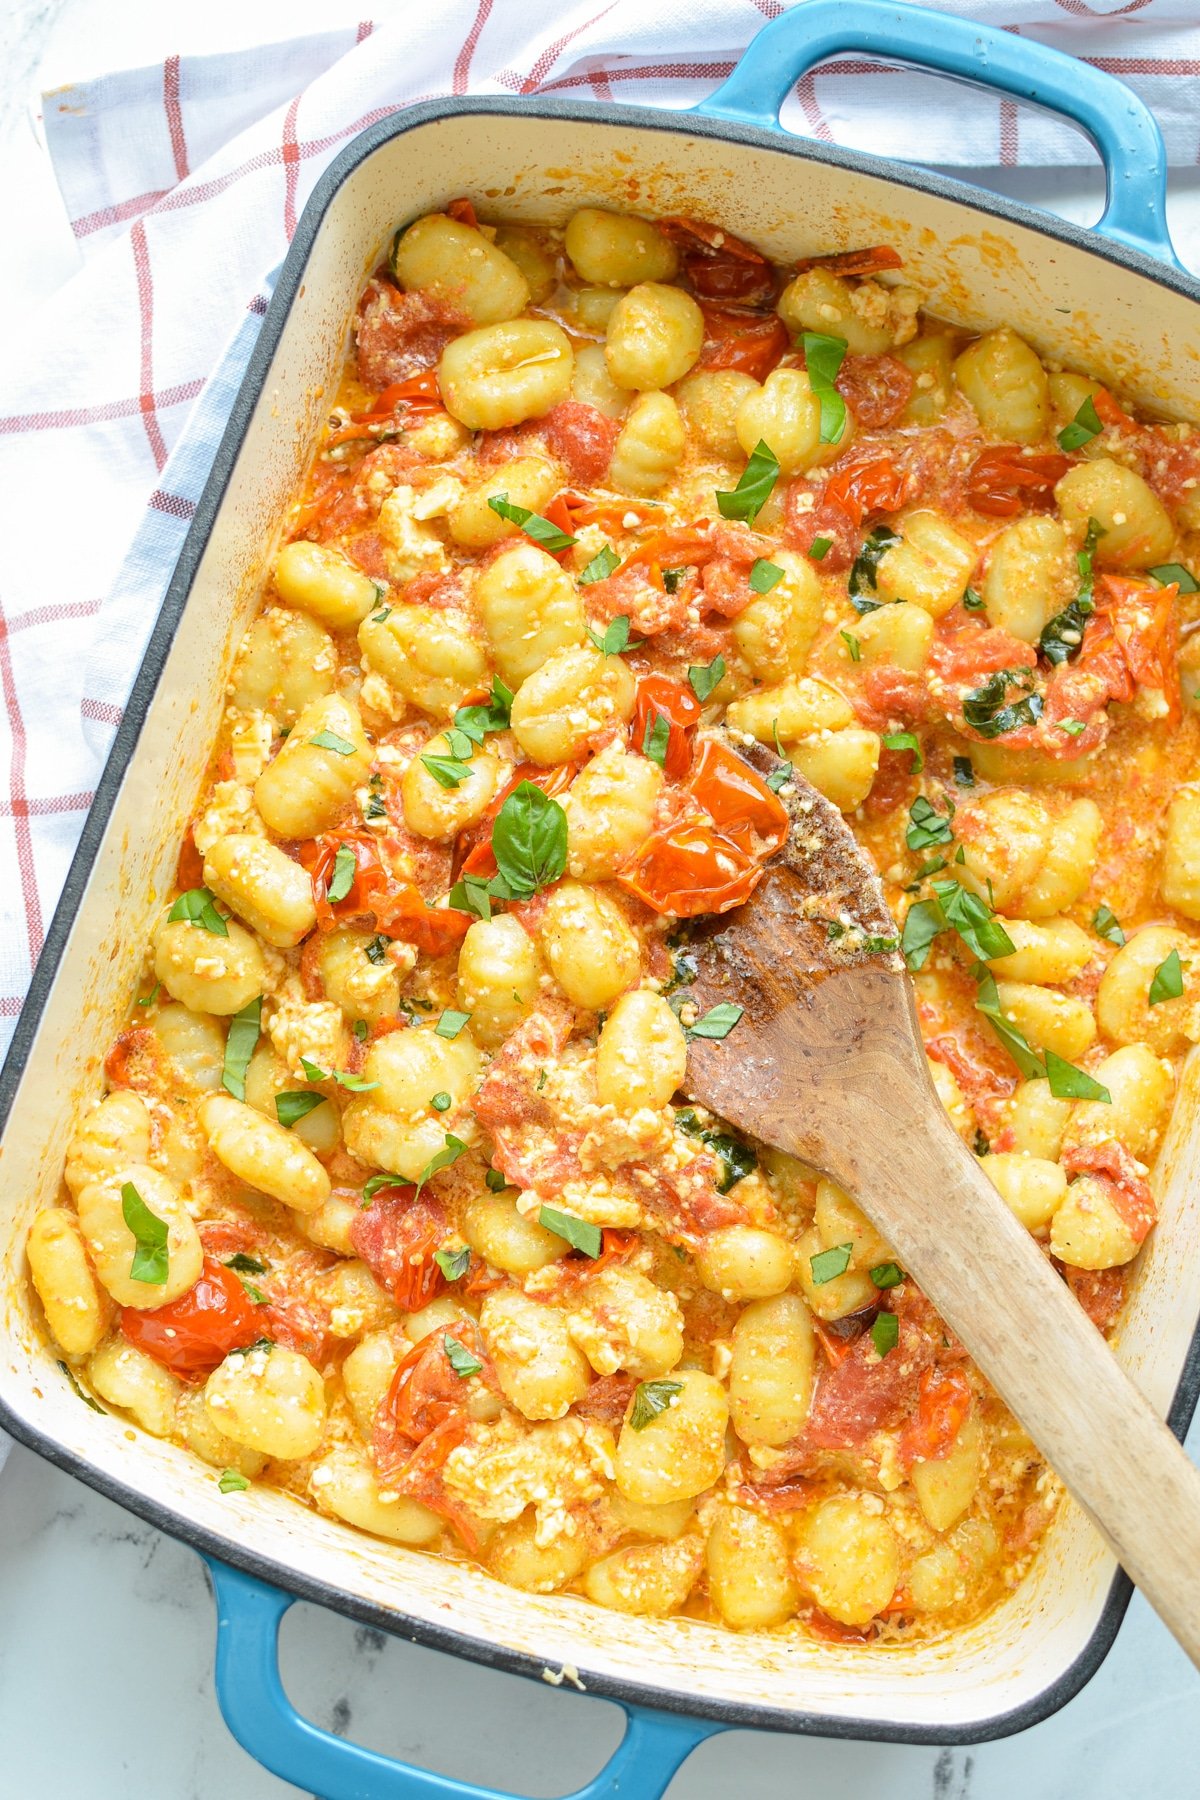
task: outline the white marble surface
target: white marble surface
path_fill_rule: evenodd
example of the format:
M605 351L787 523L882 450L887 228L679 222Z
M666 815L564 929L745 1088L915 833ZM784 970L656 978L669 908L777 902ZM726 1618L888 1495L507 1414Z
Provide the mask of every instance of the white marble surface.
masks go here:
M0 1796L69 1795L83 1800L282 1800L294 1790L254 1765L227 1733L217 1712L212 1683L214 1608L200 1558L18 1448L0 1481ZM1055 1718L1018 1737L971 1751L943 1751L727 1733L701 1747L672 1784L671 1800L773 1800L781 1792L825 1800L884 1794L891 1800L1192 1800L1200 1789L1194 1754L1200 1690L1186 1659L1136 1598L1112 1655L1088 1688ZM560 1794L589 1778L618 1740L618 1709L414 1649L311 1607L296 1607L284 1629L284 1682L306 1716L369 1745L441 1772L535 1796ZM203 8L165 0L11 0L0 13L0 235L5 247L5 280L0 285L0 342L18 344L21 319L74 270L77 256L36 134L36 89L107 68L151 61L170 51L262 41L361 15L402 18L405 0L367 6L360 0L212 0ZM1099 175L1022 171L1005 176L1007 190L1086 222L1099 212ZM1172 183L1172 224L1185 261L1200 269L1200 171L1181 171ZM1189 1446L1200 1457L1200 1429Z

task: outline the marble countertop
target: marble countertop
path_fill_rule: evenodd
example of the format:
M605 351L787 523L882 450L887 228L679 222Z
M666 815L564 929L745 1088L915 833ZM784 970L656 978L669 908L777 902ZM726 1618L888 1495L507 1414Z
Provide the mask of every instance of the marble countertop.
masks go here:
M258 1768L228 1734L217 1711L211 1676L216 1615L198 1556L18 1447L0 1480L0 1795L71 1794L86 1799L283 1800L297 1791ZM771 1800L782 1791L828 1800L883 1794L894 1800L1138 1800L1190 1800L1198 1790L1193 1747L1200 1691L1186 1658L1136 1597L1115 1648L1088 1688L1054 1718L1015 1738L966 1752L729 1733L702 1745L672 1783L671 1800ZM560 1794L588 1780L618 1740L622 1715L612 1705L545 1688L403 1644L316 1608L296 1606L283 1631L283 1678L296 1705L318 1724L439 1772L533 1797ZM0 340L19 344L20 319L74 270L77 256L36 131L34 96L38 88L99 70L151 61L171 50L264 41L360 15L362 0L257 0L251 9L218 0L201 9L166 0L11 0L0 16L0 227L7 279L0 287ZM1099 212L1100 171L1006 171L1005 190L1087 222ZM1200 170L1173 177L1171 223L1186 262L1200 269ZM367 8L377 20L401 12L406 0ZM1200 1460L1200 1428L1188 1445Z

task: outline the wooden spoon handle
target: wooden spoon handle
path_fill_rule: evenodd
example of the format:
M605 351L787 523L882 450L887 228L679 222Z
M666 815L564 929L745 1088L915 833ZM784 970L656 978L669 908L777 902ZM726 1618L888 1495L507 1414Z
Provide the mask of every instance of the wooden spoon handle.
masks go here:
M852 1191L889 1240L903 1265L918 1272L921 1287L1100 1531L1121 1563L1191 1658L1200 1668L1200 1472L1116 1361L1104 1340L1023 1226L1018 1222L943 1115L914 1108L913 1129L856 1147Z

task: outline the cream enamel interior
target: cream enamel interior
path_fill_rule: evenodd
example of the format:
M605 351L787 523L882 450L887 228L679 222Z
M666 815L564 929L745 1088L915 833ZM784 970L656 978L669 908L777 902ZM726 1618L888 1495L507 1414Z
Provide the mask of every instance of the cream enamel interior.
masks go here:
M777 258L892 242L931 310L973 328L1006 321L1065 364L1086 368L1166 413L1200 417L1200 364L1192 302L1079 248L886 180L680 129L485 112L416 124L374 151L341 184L317 235L94 868L22 1079L3 1146L9 1279L0 1302L0 1401L93 1470L168 1509L180 1526L256 1552L286 1581L292 1569L366 1603L558 1666L633 1682L696 1710L729 1703L960 1733L1034 1699L1083 1653L1106 1600L1115 1564L1080 1512L1064 1507L1030 1576L997 1611L943 1643L897 1649L840 1649L677 1622L625 1618L569 1597L529 1597L473 1569L373 1541L264 1488L222 1498L212 1470L179 1449L83 1407L60 1374L31 1309L22 1246L31 1213L54 1198L73 1103L100 1090L101 1059L137 978L155 899L171 872L217 726L230 652L255 601L276 521L297 480L344 350L349 319L369 265L394 225L466 192L483 212L560 223L581 203L697 215L733 226ZM1168 1409L1200 1307L1200 1186L1188 1173L1196 1157L1198 1073L1193 1063L1160 1170L1161 1221L1149 1242L1118 1353L1160 1411ZM1046 1345L1046 1380L1054 1380L1054 1347Z

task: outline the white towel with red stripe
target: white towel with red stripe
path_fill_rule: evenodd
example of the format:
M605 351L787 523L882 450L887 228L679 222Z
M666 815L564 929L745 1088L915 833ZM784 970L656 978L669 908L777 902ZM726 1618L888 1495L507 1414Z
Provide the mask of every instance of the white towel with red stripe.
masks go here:
M40 310L0 396L0 484L8 516L0 553L0 1048L10 1035L106 754L268 300L270 284L310 191L330 159L369 123L411 102L471 91L690 107L723 80L754 33L786 8L773 0L436 0L422 8L400 0L393 18L226 54L184 55L59 89L43 98L44 138L81 254L82 268ZM1081 163L1093 154L1078 134L1050 118L904 69L845 56L798 83L783 119L794 131L886 155L919 139L925 161L963 166ZM1076 54L1128 80L1159 116L1174 164L1195 165L1200 134L1194 87L1200 68L1200 20L1194 0L933 0L940 11L995 24Z

